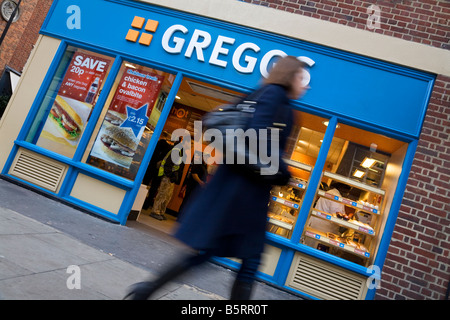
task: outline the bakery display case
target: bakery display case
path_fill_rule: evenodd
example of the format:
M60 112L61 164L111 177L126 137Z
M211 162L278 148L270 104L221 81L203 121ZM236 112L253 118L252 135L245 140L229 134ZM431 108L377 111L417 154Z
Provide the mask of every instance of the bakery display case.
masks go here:
M329 181L330 188L317 190L314 204L309 213L302 237L301 242L307 245L364 266L370 265L380 236L382 210L385 191L377 188L331 172L324 172L322 178Z
M290 238L297 219L303 198L308 185L309 176L312 170L311 166L292 160L285 160L292 175L292 176L288 184L284 186L275 186L272 188L268 206L268 222L267 231L287 238Z

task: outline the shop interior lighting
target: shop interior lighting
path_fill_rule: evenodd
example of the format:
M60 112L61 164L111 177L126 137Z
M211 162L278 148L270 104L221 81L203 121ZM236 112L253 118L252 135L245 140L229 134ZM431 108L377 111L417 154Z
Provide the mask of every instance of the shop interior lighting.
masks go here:
M128 67L136 69L137 68L133 65L128 63L125 63L125 66Z
M182 98L177 95L175 98L178 100L180 100Z
M321 123L324 124L326 126L328 126L329 122L328 120L324 121ZM337 123L336 128L340 128L340 125L338 124Z
M366 156L361 164L362 167L366 168L370 168L375 164L376 160L372 158L367 157Z
M353 174L354 177L358 178L362 178L365 174L365 173L366 172L362 171L359 170L357 168Z

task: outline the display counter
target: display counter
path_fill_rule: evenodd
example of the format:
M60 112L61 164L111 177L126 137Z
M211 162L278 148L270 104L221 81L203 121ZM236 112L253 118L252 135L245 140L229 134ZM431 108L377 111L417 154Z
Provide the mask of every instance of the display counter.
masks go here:
M359 195L357 200L354 195L352 199L319 189L316 194L316 206L321 197L325 202L329 201L340 204L343 212L326 212L313 207L310 211L302 238L302 243L326 252L336 255L365 266L370 265L373 261L372 257L376 248L378 238L382 235L381 228L383 201L385 195L385 191L349 178L333 173L325 171L322 178L330 179L333 183L338 182L343 184L352 190L352 194ZM342 253L348 253L355 256L355 258L350 257Z
M308 185L308 182L300 178L295 176L295 171L299 170L308 175L311 173L312 167L297 161L288 159L284 161L288 164L288 169L292 171L293 175L286 186L277 186L272 189L268 207L268 224L267 231L288 238L290 238L293 229L301 206L302 200Z

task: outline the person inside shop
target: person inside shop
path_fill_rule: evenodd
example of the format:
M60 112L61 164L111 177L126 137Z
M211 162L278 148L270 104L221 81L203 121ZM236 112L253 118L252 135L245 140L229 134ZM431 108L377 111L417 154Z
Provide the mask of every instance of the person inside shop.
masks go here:
M316 209L328 214L335 215L335 214L346 218L347 221L350 217L346 213L346 208L343 203L334 201L325 197L319 197L319 198L315 205L315 209ZM309 227L313 229L321 232L325 234L325 235L329 234L338 235L340 234L339 226L326 220L312 216L311 215ZM351 188L351 187L345 184L338 182L331 184L329 190L325 192L334 196L343 197L347 197ZM327 246L318 242L318 241L309 238L305 240L305 244L319 249L323 251L329 252L330 248Z
M160 165L158 171L158 176L161 180L161 182L154 200L153 206L151 210L150 216L158 220L166 220L165 212L168 204L172 197L175 184L180 185L185 163L187 161L183 161L185 157L183 153L185 149L185 144L188 143L187 140L182 140L181 142L176 144L172 149L167 152ZM177 162L174 162L172 155L173 152L178 153Z
M199 150L194 153L193 161L189 167L188 172L184 181L183 185L185 189L183 201L179 209L178 220L180 220L184 208L191 197L193 191L200 187L204 187L206 183L208 173L207 164L205 163L204 156Z
M161 162L169 151L173 148L174 144L170 139L170 134L165 131L162 131L160 140L157 143L152 157L150 162L148 166L142 183L150 187L146 198L143 205L143 210L148 210L150 206L153 206L154 200L161 182L162 176L161 177L158 175Z
M274 154L277 158L279 171L271 176L260 176L253 178L244 173L246 164L221 164L207 185L198 192L186 206L175 237L193 249L191 253L184 250L182 257L177 258L173 264L166 266L163 273L154 280L137 283L131 287L125 299L147 299L162 286L193 267L209 260L212 256L227 257L236 257L242 261L231 290L230 300L246 300L250 298L256 274L265 245L265 233L267 218L267 204L272 186L286 184L290 177L286 164L282 161L282 154L292 127L293 111L290 106L291 99L298 99L306 89L303 79L305 64L292 55L278 59L260 88L243 99L255 99L257 103L253 116L247 126L257 131L279 125L279 136Z

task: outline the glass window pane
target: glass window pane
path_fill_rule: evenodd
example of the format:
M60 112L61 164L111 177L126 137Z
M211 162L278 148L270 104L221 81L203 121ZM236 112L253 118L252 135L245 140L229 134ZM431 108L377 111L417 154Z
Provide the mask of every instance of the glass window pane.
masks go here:
M222 159L220 155L222 150L216 150L212 141L208 139L203 140L201 119L208 112L222 105L233 102L240 98L243 94L213 84L190 78L184 77L176 94L176 98L172 106L161 135L150 162L143 183L149 185L149 192L138 220L150 225L157 221L151 213L165 214L166 217L179 216L187 202L192 200L192 195L196 193L194 190L201 187L197 179L206 182L210 180ZM162 178L157 176L159 169L158 165L177 142L171 140L176 129L190 136L191 141L190 150L188 146L184 146L190 157L190 163L181 162L178 172L178 177L174 183L172 192L161 191L167 196L166 201L157 200L160 204L154 210L152 206L157 197ZM166 205L166 210L161 209Z
M69 46L63 56L39 109L26 140L46 149L71 158L74 154L92 111L114 59L110 57L89 51Z
M268 224L267 231L287 238L291 237L302 203L303 197L308 186L308 182L312 169L315 164L326 129L326 124L327 119L298 111L294 111L295 119L292 131L287 144L285 155L285 159L289 167L292 177L288 185L284 186L277 186L272 188L268 211Z
M176 76L162 71L128 62L124 62L121 67L112 89L109 95L99 121L95 129L93 137L89 143L83 161L99 168L129 179L134 180L159 118L168 93Z
M307 245L367 267L372 263L378 247L400 173L407 147L406 143L375 133L342 124L338 124L332 145L328 153L328 158L334 157L338 160L332 162L332 166L326 166L323 172L321 186L317 191L313 207L310 211L302 238L302 242Z

